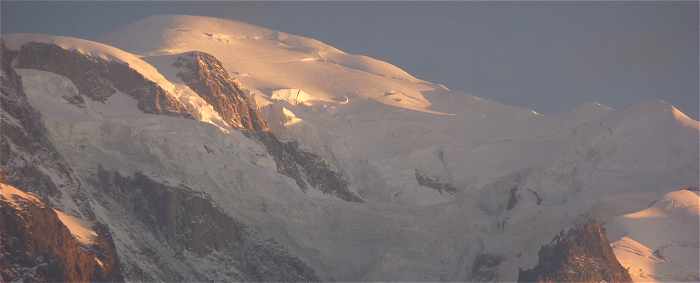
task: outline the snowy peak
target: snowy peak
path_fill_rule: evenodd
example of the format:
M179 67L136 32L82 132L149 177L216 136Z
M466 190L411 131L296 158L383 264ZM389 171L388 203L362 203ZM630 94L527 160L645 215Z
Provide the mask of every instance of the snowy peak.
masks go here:
M382 103L387 106L432 113L438 112L431 110L431 103L422 93L442 88L440 86L417 79L394 65L366 56L352 55L314 39L288 34L234 21L204 17L184 16L173 16L152 16L124 27L104 36L101 40L115 46L146 56L182 53L195 50L205 52L218 58L230 74L237 76L246 87L260 90L269 96L273 91L283 89L301 89L316 100L330 103L347 102L344 107L352 107L365 104L366 99Z
M690 188L676 191L668 193L659 201L652 206L653 208L669 214L675 213L677 211L684 211L690 215L700 216L700 196L697 191Z
M316 56L301 58L302 63L320 60L328 60L337 64L374 74L400 79L418 81L413 76L393 65L364 55L358 55L352 56L341 50L315 39L272 30L238 21L226 19L199 16L177 15L158 15L145 18L121 28L104 36L103 41L122 45L122 40L126 40L125 35L134 36L152 36L158 34L162 35L161 39L165 41L172 40L168 35L175 32L189 32L198 31L202 32L201 36L220 42L232 43L234 40L273 41L281 48L311 54ZM153 47L146 44L153 44L154 40L148 41L131 42L123 47L138 53L152 51ZM165 44L178 44L173 42L161 42Z
M677 121L685 126L690 128L694 128L700 130L700 122L691 118L677 108L673 106L671 111L674 117Z
M700 274L697 268L700 262L698 253L699 241L700 197L696 188L686 187L687 188L669 192L646 209L617 217L609 225L610 229L608 234L613 241L612 246L617 257L620 261L629 271L634 281L645 282L692 281L700 281Z
M271 30L237 21L209 17L182 15L154 15L129 24L118 29L103 36L100 40L109 43L118 44L127 50L138 53L142 53L160 49L165 45L178 44L173 39L177 38L178 34L196 31L202 32L199 36L208 37L214 40L224 42L231 39L241 39L260 40L266 38L276 38L276 32ZM133 38L150 38L151 40L132 41Z
M420 80L397 67L369 57L349 54L319 41L230 20L188 16L152 16L120 29L104 37L111 46L77 39L39 35L9 35L2 38L11 49L2 48L2 128L9 138L0 140L0 155L9 156L0 166L12 186L38 194L49 206L92 223L103 223L111 230L127 281L414 281L517 280L518 268L530 268L536 278L584 280L579 274L603 281L599 274L609 271L626 280L624 269L614 260L601 225L576 227L547 245L557 232L563 231L584 214L604 209L602 222L614 221L615 242L626 236L640 245L620 245L655 261L676 258L695 268L698 261L682 252L697 252L696 198L690 190L669 194L649 207L649 202L681 184L694 184L698 178L698 123L665 102L650 102L615 111L597 103L584 104L568 114L544 116L533 111L451 91L445 87ZM66 236L100 234L64 214L57 224L73 226ZM17 192L0 193L0 201L17 197ZM683 233L658 233L671 227ZM537 250L544 245L539 267Z

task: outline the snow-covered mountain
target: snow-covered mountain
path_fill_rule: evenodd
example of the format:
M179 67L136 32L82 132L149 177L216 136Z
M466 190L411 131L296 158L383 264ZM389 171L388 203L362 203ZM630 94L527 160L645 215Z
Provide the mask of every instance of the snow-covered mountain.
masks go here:
M548 249L559 246L574 255L581 247L561 239L587 238L587 247L607 247L609 237L618 261L643 271L629 270L632 280L698 280L687 263L698 262L697 232L680 223L697 219L697 212L677 221L662 221L639 229L637 214L651 215L649 203L660 198L673 200L680 194L685 204L697 200L672 191L684 186L698 186L699 124L665 101L643 102L618 111L597 103L584 104L568 113L547 115L458 92L417 78L391 64L365 56L349 54L319 41L229 20L189 16L152 16L118 29L96 41L37 34L2 35L2 170L7 187L28 192L61 213L99 228L116 250L118 277L130 281L224 280L229 281L389 280L516 281L523 270L535 270L537 278L602 279L597 277L556 277L568 264L551 269ZM650 235L670 231L682 232L693 254L667 253L685 263L661 265L649 257L626 254L632 248L660 249L677 244L674 236L648 241ZM42 263L0 261L1 276L11 276ZM603 248L600 253L589 255L592 263L618 264ZM599 226L580 224L591 218L609 228L607 239ZM60 253L42 255L67 266ZM684 277L668 277L666 269L684 271ZM596 271L585 265L572 268L584 272ZM32 239L19 231L13 237ZM551 243L563 230L568 233Z
M645 209L635 212L616 217L610 224L609 233L616 256L624 266L628 267L629 273L635 281L657 282L676 281L696 281L700 280L698 256L697 252L700 247L697 235L699 230L700 204L699 192L697 187L688 187L668 193Z

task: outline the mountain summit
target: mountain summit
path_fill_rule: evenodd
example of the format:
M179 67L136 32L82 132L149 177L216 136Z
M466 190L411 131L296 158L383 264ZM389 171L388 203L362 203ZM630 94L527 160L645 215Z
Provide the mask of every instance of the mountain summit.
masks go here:
M680 226L694 216L692 191L673 192L698 183L699 124L668 103L652 101L617 110L590 103L573 111L551 116L450 90L444 86L421 80L393 65L362 55L350 54L316 40L229 20L199 16L151 16L113 31L96 42L75 38L33 34L2 34L0 177L0 281L28 280L73 281L504 281L566 278L620 280L697 280L698 273L676 262L697 262L697 257L678 249L697 251L697 234ZM686 231L680 245L675 237L647 238L670 231ZM44 225L56 233L37 235L37 225ZM594 224L580 226L582 219L594 219ZM610 270L611 276L590 275Z

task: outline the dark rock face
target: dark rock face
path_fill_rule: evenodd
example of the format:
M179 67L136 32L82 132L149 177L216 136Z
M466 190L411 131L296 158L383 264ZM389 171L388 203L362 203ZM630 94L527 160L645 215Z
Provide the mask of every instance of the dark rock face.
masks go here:
M59 219L55 211L39 200L13 195L10 200L0 196L0 281L9 282L19 281L30 282L52 282L56 281L71 282L112 281L123 281L120 274L118 260L110 234L104 226L96 227L97 239L94 245L86 245L79 242ZM8 190L9 186L1 185L0 190Z
M551 243L542 247L538 253L539 259L538 265L529 270L520 270L518 277L518 282L632 282L631 278L616 258L610 245L602 225L590 219L589 221L574 228L565 233L563 231L553 239Z
M208 53L194 51L182 55L177 58L174 64L179 69L178 76L184 82L201 97L211 105L229 125L236 127L254 131L268 130L268 126L258 111L252 98L245 93L237 82L230 75L224 68L220 61Z
M515 186L510 189L510 193L506 207L507 210L511 210L515 207L518 202L520 198L518 194L517 193L519 189L519 187Z
M224 213L214 205L208 195L194 191L186 186L165 184L140 173L127 177L98 168L97 181L105 192L118 202L124 204L129 214L133 215L177 253L185 249L203 257L215 251L224 256L242 273L240 280L247 281L319 281L314 271L299 259L288 253L285 248L273 240L263 238L251 228Z
M186 117L191 117L183 105L154 82L147 79L141 74L126 64L90 56L74 51L64 49L56 45L32 42L23 45L17 55L16 67L41 70L55 73L66 77L74 83L82 96L88 97L96 101L104 102L118 90L132 97L138 101L138 108L147 113Z
M333 170L320 156L301 150L296 141L284 142L278 140L272 133L264 132L258 132L256 135L276 161L277 171L294 179L298 186L303 190L313 187L326 194L333 195L343 200L351 202L363 202L362 199L349 189L349 183L345 180L341 174Z
M452 185L448 183L442 182L437 178L434 178L420 172L416 168L415 173L415 178L419 185L437 190L441 194L444 192L451 194L455 194L457 192L457 188Z
M486 185L479 193L479 208L486 213L490 215L507 215L513 212L520 205L524 202L531 202L541 206L543 198L538 192L527 187L526 181L530 172L529 168L523 170L517 171L499 178L495 181Z

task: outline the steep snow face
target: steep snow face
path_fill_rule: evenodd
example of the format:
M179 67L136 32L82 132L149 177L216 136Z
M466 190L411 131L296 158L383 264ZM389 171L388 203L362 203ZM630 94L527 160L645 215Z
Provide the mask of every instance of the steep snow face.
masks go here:
M688 188L668 193L659 200L654 202L649 208L617 217L609 225L608 234L611 240L616 255L622 264L627 267L634 281L639 282L692 281L700 281L700 275L698 271L700 246L699 241L700 197L696 188Z

